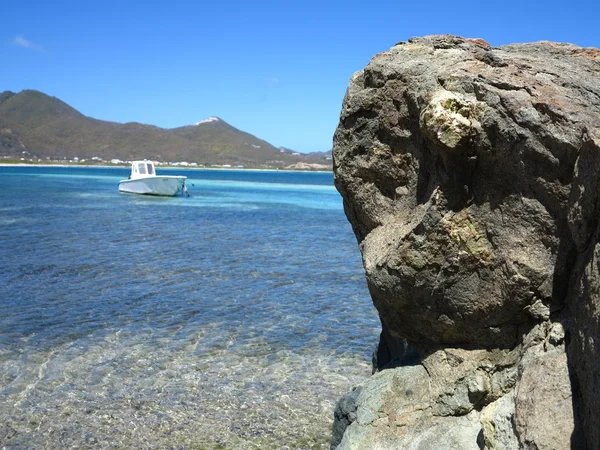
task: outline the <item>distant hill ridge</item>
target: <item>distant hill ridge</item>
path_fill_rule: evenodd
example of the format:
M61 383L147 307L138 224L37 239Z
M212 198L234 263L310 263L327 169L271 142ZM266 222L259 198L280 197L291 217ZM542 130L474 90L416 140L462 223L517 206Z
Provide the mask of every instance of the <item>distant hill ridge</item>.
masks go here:
M115 158L127 160L148 158L163 161L184 161L202 164L225 164L264 167L284 167L300 162L331 164L328 152L309 154L298 154L289 149L277 148L265 141L232 126L218 117L210 117L195 124L172 129L165 129L155 126L132 122L123 124L95 119L84 115L59 99L34 90L25 90L18 93L7 91L0 93L0 157L20 158L24 153L42 159L64 159L97 157L107 160Z

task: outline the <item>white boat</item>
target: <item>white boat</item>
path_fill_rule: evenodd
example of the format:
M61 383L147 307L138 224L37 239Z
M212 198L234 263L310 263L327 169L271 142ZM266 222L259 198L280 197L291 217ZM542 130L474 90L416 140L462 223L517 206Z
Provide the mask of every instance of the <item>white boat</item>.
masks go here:
M133 161L131 167L131 174L129 178L119 182L119 192L139 194L163 196L173 196L179 193L188 195L185 185L186 176L172 176L156 175L154 162L145 160L143 161Z

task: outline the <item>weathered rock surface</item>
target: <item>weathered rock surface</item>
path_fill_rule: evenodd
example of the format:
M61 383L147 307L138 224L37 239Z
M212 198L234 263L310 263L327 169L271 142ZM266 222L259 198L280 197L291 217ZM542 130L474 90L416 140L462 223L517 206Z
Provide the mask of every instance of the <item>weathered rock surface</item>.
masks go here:
M338 406L332 448L347 449L388 448L527 449L600 448L600 141L600 50L546 42L491 48L485 41L445 35L412 39L374 57L365 69L351 77L334 140L334 169L336 186L344 198L345 211L359 242L371 295L384 327L378 357L379 368L400 366L376 374Z

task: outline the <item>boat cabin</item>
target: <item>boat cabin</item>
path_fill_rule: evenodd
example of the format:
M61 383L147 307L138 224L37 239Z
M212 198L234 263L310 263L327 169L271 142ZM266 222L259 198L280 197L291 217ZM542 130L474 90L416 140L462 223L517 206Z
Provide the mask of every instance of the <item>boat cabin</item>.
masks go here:
M146 161L134 161L132 162L130 179L143 178L156 175L154 166L154 162L144 160Z

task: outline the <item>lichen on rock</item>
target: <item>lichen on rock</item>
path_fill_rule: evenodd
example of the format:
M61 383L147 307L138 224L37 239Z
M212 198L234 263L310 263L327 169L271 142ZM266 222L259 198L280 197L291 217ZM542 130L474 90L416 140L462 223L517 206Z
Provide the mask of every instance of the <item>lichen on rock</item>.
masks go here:
M431 98L421 113L420 124L423 133L449 150L456 150L467 147L470 142L481 130L481 125L478 119L482 114L483 107L477 102L471 101L451 91L442 90L433 93Z

